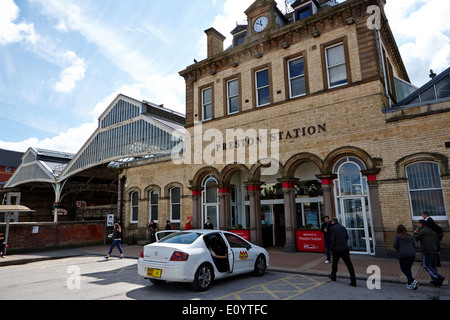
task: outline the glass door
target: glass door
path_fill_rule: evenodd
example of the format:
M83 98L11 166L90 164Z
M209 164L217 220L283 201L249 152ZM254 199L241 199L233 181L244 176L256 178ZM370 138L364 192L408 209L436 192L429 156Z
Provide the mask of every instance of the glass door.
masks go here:
M209 218L214 228L215 229L219 229L219 223L218 210L218 206L216 205L205 205L205 210L204 215L205 215L203 220L206 222L206 219Z
M374 254L375 249L373 236L371 214L367 182L367 178L361 172L366 168L363 162L356 158L350 157L338 160L332 172L337 174L337 179L334 180L334 188L337 217L340 223L347 228L349 236L349 245L351 251L357 253Z
M217 184L217 180L214 175L210 175L205 178L203 183L202 198L202 214L203 224L207 222L205 221L209 218L214 228L215 229L219 229L219 204Z
M275 246L274 226L273 204L262 204L261 207L261 220L262 228L263 246L266 247Z
M362 198L345 198L340 200L341 214L340 220L343 226L346 227L349 235L349 242L350 250L356 252L371 253L372 249L371 240L372 240L371 233L371 226L369 226L370 221L367 216L367 207L366 200L363 196Z

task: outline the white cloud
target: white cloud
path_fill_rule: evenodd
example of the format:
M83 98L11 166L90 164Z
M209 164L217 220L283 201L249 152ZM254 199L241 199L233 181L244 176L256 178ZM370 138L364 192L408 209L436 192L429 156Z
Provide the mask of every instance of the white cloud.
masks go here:
M72 91L75 88L76 82L81 80L85 77L86 67L85 60L79 57L72 51L68 51L64 55L64 57L70 65L62 71L59 77L59 82L55 83L54 88L57 92L61 92L68 93Z
M19 18L20 10L13 0L1 0L0 5L0 45L4 45L21 42L25 44L28 49L32 51L37 55L54 64L61 65L69 65L59 74L59 80L52 86L56 92L69 93L75 88L76 82L83 79L86 71L86 67L84 59L79 58L73 51L67 51L64 53L54 45L53 41L39 35L35 31L34 24L25 22L13 23ZM62 21L59 27L64 30L65 26ZM76 18L71 18L70 21L76 21ZM76 12L71 15L76 17Z
M97 127L97 122L89 122L91 123L86 123L76 128L72 128L53 137L40 140L38 138L32 137L19 142L7 142L0 140L0 148L22 152L24 152L30 147L61 151L63 152L76 153L87 140L95 130Z
M63 3L59 0L32 0L40 5L44 12L58 21L60 30L77 31L86 39L97 46L102 54L117 67L128 74L135 81L126 87L139 91L139 98L131 95L132 98L149 100L156 103L163 103L168 107L184 113L184 103L185 85L182 78L177 75L164 75L165 70L158 70L159 66L152 58L148 51L142 51L138 49L140 43L131 37L127 28L122 25L112 24L99 19L97 15L93 17L89 8L66 1ZM143 22L142 27L163 42L164 36L163 31L147 22ZM78 65L78 69L71 69L73 76L81 76L82 65ZM71 81L67 81L65 85L70 85ZM165 39L165 43L170 40ZM61 89L66 88L61 85ZM68 80L72 78L67 76Z
M2 45L24 41L27 41L33 44L36 42L37 35L34 29L34 25L23 22L15 24L14 21L16 21L19 16L20 11L19 9L13 0L2 0L0 3L0 45Z
M245 15L245 11L253 4L254 0L226 0L224 6L223 13L220 13L216 16L212 26L214 28L227 38L224 43L224 48L229 47L232 43L232 37L230 33L236 26L238 24L242 24L246 23L247 16ZM198 44L198 51L199 57L205 57L207 52L207 40L206 35L203 35ZM285 2L284 0L276 0L280 8L284 8Z
M429 70L433 69L437 74L450 66L450 25L448 22L450 15L450 2L439 0L413 0L411 1L389 1L386 6L386 13L392 30L399 46L400 51L412 82L416 85L422 85L428 81Z

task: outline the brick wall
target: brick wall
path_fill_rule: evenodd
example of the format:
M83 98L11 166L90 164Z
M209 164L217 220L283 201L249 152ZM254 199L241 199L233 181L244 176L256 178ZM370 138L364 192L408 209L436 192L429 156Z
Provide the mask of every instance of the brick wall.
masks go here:
M9 247L8 252L16 252L42 250L52 248L69 247L73 247L98 244L103 242L104 236L104 221L96 221L94 222L40 223L10 223L8 242ZM0 229L4 233L6 225L2 222ZM33 227L38 227L38 232L33 234Z

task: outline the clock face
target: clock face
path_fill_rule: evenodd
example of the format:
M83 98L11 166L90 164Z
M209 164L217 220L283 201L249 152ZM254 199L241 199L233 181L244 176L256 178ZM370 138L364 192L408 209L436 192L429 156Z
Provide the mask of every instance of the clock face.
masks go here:
M257 32L262 32L267 27L268 23L268 18L264 16L262 16L257 19L254 24L254 30Z

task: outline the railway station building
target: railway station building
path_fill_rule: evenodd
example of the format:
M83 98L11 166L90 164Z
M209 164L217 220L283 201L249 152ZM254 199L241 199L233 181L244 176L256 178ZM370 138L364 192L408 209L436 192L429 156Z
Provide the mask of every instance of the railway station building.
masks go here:
M145 240L150 222L156 222L162 230L168 221L181 230L190 219L194 228L202 228L208 218L216 229L241 231L254 243L266 246L282 246L286 252L298 251L297 231L319 229L324 216L335 217L348 229L352 253L385 256L393 253L392 243L399 223L412 231L425 210L445 230L441 255L449 257L450 240L448 220L450 201L450 112L450 68L433 78L420 89L412 85L384 11L386 0L348 0L344 2L313 0L293 0L285 10L279 8L274 0L256 0L245 12L248 21L231 30L232 46L224 48L225 36L213 28L207 29L207 58L191 65L179 72L186 85L186 105L185 116L166 108L119 95L99 119L99 128L54 178L54 191L59 186L73 190L98 180L93 190L108 192L113 196L103 196L104 202L116 205L115 213L124 226L123 235ZM21 185L13 179L8 182L11 188ZM73 196L66 205L82 199Z

